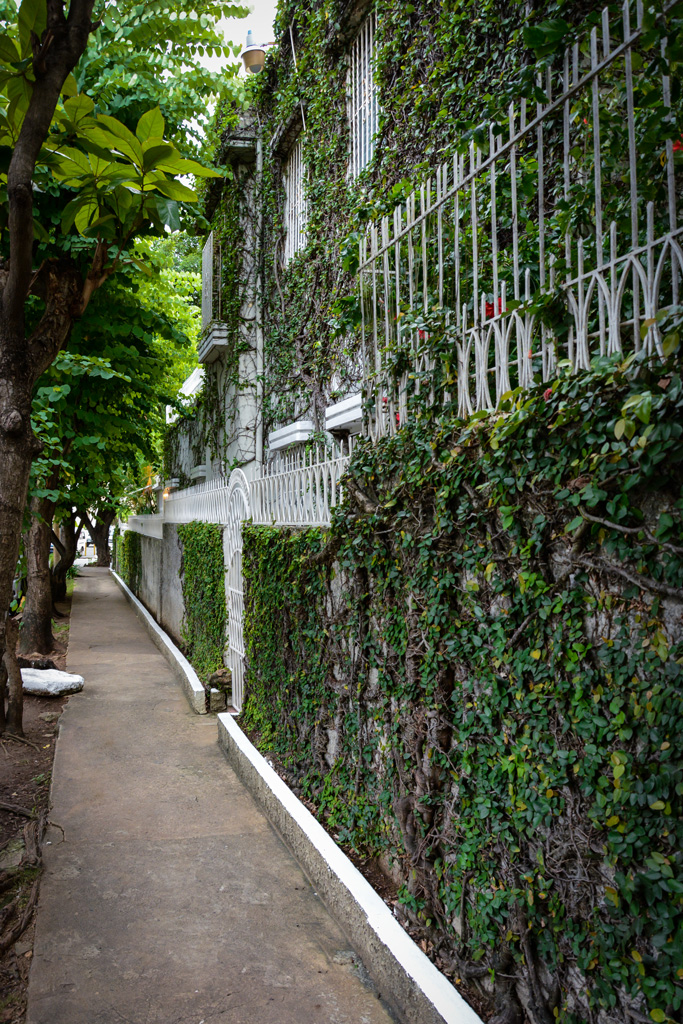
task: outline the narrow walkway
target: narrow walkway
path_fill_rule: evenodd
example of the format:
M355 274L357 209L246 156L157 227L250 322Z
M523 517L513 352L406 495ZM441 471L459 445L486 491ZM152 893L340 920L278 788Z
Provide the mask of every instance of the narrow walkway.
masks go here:
M346 942L294 860L230 768L217 746L215 718L191 714L180 688L107 570L85 569L76 585L67 668L86 677L85 691L71 698L62 717L53 776L51 816L66 832L49 829L29 989L28 1024L388 1024L390 1019L351 963Z

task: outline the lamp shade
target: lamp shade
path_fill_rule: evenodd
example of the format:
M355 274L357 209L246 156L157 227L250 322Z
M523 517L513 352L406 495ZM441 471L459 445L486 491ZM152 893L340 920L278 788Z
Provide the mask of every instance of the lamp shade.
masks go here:
M246 70L251 73L259 73L262 69L265 56L265 47L255 43L253 33L250 29L247 34L246 46L241 55Z
M265 56L265 50L262 46L256 45L252 45L245 48L241 55L246 70L251 73L259 73L262 69Z

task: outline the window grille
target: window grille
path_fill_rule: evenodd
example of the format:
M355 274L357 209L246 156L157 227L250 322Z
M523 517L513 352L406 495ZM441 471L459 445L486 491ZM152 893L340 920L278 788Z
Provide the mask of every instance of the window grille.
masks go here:
M306 234L305 227L308 215L308 207L304 192L304 183L305 165L303 159L303 139L301 135L294 145L287 159L284 171L285 200L284 219L286 231L285 242L285 264L306 244Z
M354 179L371 161L375 146L375 136L378 125L378 106L377 91L373 75L375 16L371 15L365 21L351 49L348 85L348 111L351 139L351 148L349 174Z
M213 230L208 237L202 251L202 328L207 328L211 322L222 319L221 254L220 242L214 236Z

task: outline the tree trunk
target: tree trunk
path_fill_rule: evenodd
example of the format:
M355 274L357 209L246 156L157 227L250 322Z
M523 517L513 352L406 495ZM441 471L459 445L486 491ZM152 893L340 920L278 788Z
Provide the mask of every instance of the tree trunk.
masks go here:
M8 675L5 664L4 656L0 660L0 736L5 732L6 714L5 705L7 694L7 687Z
M30 415L33 384L49 365L66 340L73 321L75 300L80 296L80 313L86 307L91 293L103 280L102 266L93 278L89 293L84 294L82 278L74 265L65 273L49 262L41 268L45 286L45 311L32 336L26 337L25 308L28 295L37 279L33 266L33 178L36 164L65 81L85 50L92 27L91 17L94 0L70 0L68 18L63 4L47 2L47 25L39 40L34 40L35 76L26 113L13 150L7 175L9 259L0 266L0 660L5 654L8 609L10 605L32 460L38 448L31 429Z
M91 536L96 548L97 556L96 565L102 567L109 567L111 559L109 545L109 534L110 522L106 526L98 522L94 526L95 528Z
M57 565L53 567L51 574L52 596L53 602L66 600L67 571L73 566L77 553L77 547L83 523L77 523L76 514L72 513L62 521L62 535L61 540L52 534L53 541L60 554L60 558Z
M13 618L8 620L6 633L7 645L3 660L8 679L8 706L5 727L6 732L19 736L23 736L23 687L21 674L16 655L16 648L18 636L18 621Z
M107 510L101 513L96 511L91 520L87 513L84 516L92 540L96 547L97 555L96 566L109 567L111 562L109 542L109 531L116 515L115 510Z
M46 655L54 649L54 638L52 634L52 596L49 561L49 552L51 537L51 525L54 512L54 504L45 498L33 498L31 502L31 526L29 531L27 544L28 590L22 618L22 626L20 638L20 650L22 654L36 653Z
M19 555L24 513L26 504L31 462L39 447L31 429L30 420L33 379L24 353L25 345L23 329L15 332L0 313L0 662L4 654L7 619Z

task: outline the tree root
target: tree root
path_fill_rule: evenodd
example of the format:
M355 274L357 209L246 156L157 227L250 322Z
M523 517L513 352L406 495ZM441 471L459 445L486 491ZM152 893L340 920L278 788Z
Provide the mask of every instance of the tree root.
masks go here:
M28 926L31 920L34 909L37 901L40 878L36 878L32 887L30 897L18 922L5 935L0 938L0 955L4 954L21 936Z
M29 818L35 818L36 816L33 812L18 805L2 801L0 801L0 809L8 812L17 814Z
M3 735L3 740L8 739L23 743L31 747L40 753L40 747L25 737L6 731Z

